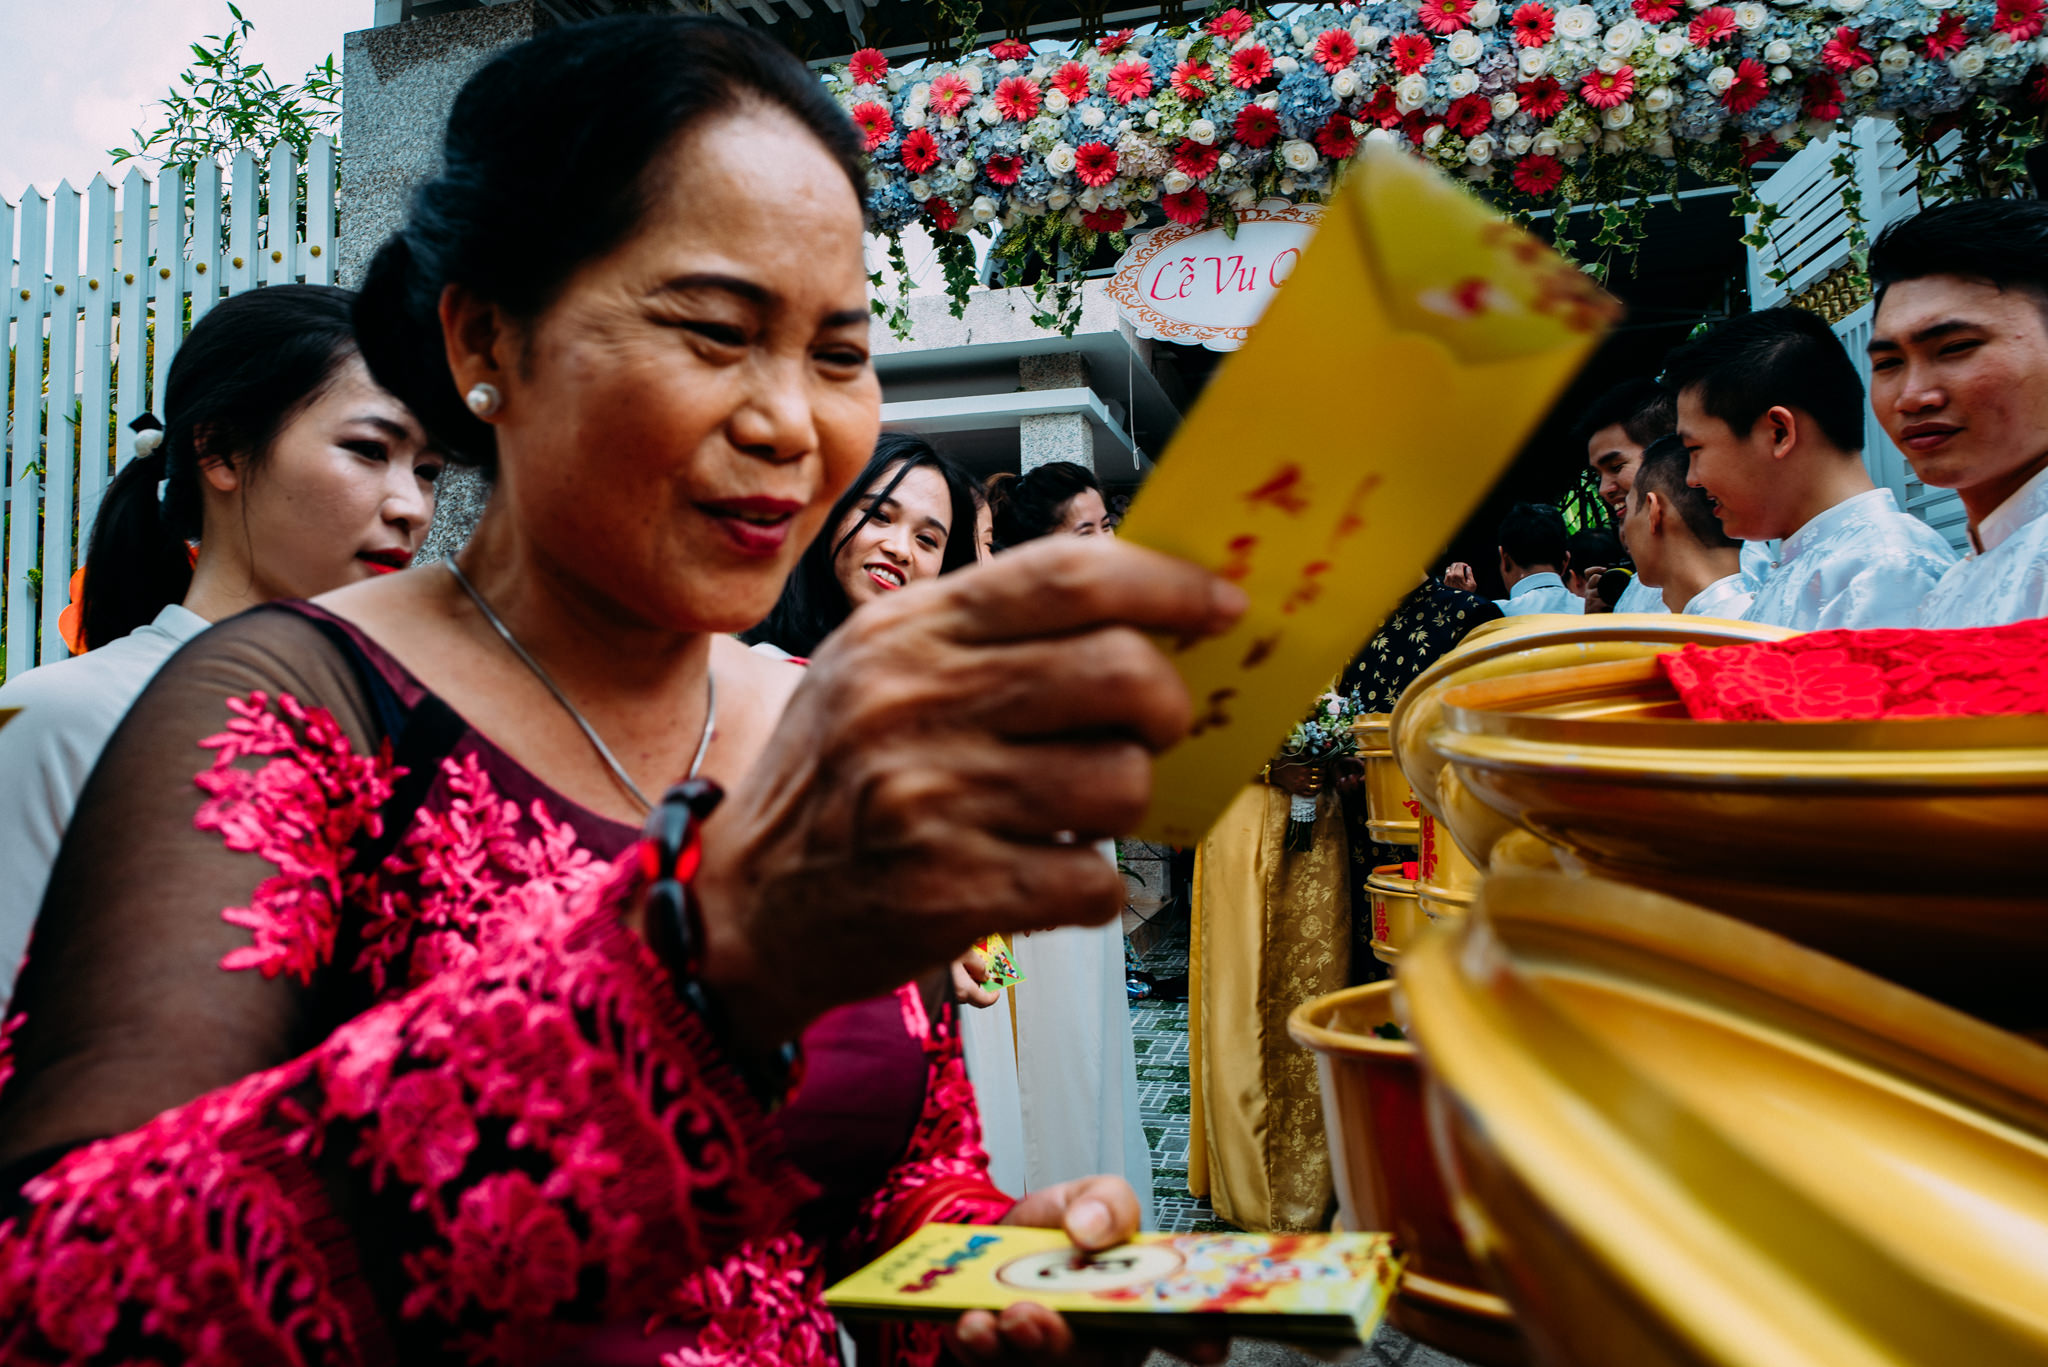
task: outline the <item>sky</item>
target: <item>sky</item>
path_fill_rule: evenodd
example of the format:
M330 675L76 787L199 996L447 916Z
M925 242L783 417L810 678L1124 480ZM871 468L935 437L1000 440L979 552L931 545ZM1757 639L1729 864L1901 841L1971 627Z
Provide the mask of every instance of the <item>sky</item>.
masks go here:
M132 144L131 129L155 125L153 106L185 67L191 42L227 27L226 0L0 0L0 197L17 204L24 187L34 184L47 193L65 178L82 191L99 171L118 181L107 149ZM339 66L343 33L370 26L373 0L237 0L244 14L255 22L249 51L283 83L292 83L332 52Z

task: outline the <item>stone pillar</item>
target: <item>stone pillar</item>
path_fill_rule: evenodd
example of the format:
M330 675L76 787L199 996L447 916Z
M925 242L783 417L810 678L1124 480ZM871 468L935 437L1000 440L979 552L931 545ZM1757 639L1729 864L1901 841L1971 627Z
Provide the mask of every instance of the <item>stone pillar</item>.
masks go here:
M454 98L469 76L498 51L530 37L550 21L535 0L514 1L349 33L344 37L342 165L337 267L339 283L355 286L384 238L401 226L415 185L439 170L442 135ZM463 546L488 500L488 484L478 473L458 467L446 471L439 485L436 518L417 559L422 562L440 559Z
M1020 420L1020 470L1026 472L1050 462L1069 461L1094 471L1092 435L1084 415L1077 413L1026 416ZM1021 357L1019 363L1021 386L1026 392L1090 386L1086 359L1075 352Z

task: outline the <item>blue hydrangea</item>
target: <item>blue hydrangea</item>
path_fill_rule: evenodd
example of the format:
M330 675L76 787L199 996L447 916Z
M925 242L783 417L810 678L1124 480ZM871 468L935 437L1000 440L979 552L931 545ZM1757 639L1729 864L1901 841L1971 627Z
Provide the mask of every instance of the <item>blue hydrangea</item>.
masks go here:
M1278 88L1279 104L1278 111L1286 137L1307 138L1326 123L1339 106L1339 101L1332 91L1328 77L1319 67L1306 67L1283 79Z
M903 182L893 180L869 195L869 212L874 230L885 233L897 231L915 219L920 207L909 193Z

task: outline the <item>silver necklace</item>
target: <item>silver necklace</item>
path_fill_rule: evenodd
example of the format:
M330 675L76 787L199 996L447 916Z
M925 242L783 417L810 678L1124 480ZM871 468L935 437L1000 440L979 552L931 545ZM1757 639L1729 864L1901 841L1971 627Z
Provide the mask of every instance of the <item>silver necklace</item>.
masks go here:
M653 805L618 761L592 726L535 658L525 649L466 576L451 556L444 563L482 615L515 654L550 692L580 730L620 786L648 813ZM704 761L714 733L716 703L715 680L707 663L706 714L702 735L685 780L696 777Z

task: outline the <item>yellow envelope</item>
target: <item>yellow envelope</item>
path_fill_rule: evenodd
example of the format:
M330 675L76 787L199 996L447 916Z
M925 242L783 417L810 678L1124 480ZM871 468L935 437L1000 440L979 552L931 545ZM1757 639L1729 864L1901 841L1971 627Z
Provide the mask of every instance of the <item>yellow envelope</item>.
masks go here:
M1121 537L1207 566L1241 583L1252 605L1231 633L1179 650L1175 660L1197 706L1194 735L1160 758L1143 838L1182 845L1197 841L1448 543L1621 310L1576 269L1423 163L1396 149L1371 146L1340 187L1297 268L1242 348L1216 374L1118 530Z

